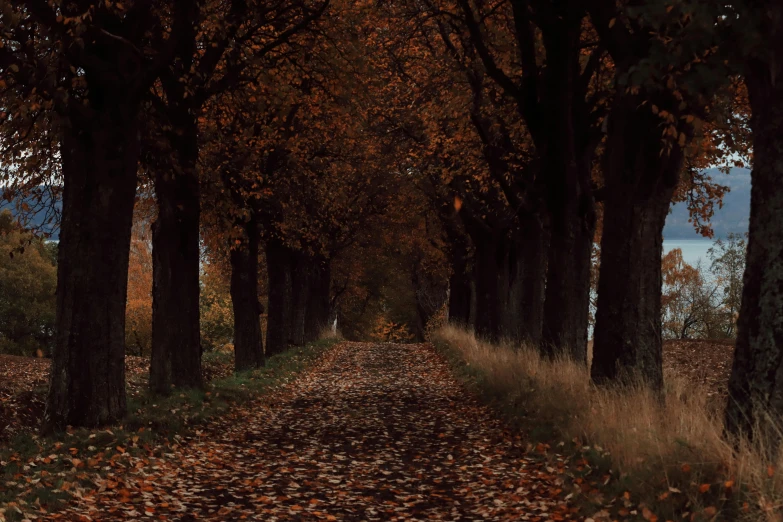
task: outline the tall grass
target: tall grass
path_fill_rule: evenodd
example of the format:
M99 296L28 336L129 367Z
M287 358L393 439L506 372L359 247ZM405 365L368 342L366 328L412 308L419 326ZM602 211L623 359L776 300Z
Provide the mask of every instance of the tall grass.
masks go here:
M710 404L705 390L674 375L666 375L664 399L641 386L597 387L591 384L587 368L565 358L551 360L543 358L533 348L506 344L495 346L479 341L469 332L447 325L437 331L432 340L457 358L465 373L515 421L531 432L545 432L550 438L568 441L576 439L582 444L600 448L622 486L641 491L648 490L647 500L653 504L656 497L670 488L690 497L684 504L695 513L699 505L719 504L721 510L715 515L725 520L781 520L780 509L783 498L783 459L773 463L766 460L764 449L745 442L736 447L723 437L722 405ZM703 483L710 484L716 498L705 496Z

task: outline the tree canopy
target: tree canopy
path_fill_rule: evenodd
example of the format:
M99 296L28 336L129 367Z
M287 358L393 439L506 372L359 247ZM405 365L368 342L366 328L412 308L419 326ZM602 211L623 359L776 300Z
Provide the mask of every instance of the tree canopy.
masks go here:
M587 366L589 335L594 336L590 375L597 385L641 379L656 392L663 390L662 339L665 333L690 334L697 308L716 305L726 317L720 334L739 339L728 419L730 432L743 431L758 402L783 413L771 375L783 364L778 303L780 210L778 129L781 98L775 49L782 32L777 3L751 0L728 4L701 0L622 2L612 0L514 1L439 0L384 2L333 0L6 1L0 2L0 163L4 196L23 225L42 215L37 229L13 237L45 261L38 237L59 226L56 314L29 336L48 336L53 362L46 429L107 424L125 415L125 353L150 354L150 391L164 396L179 388L201 388L203 351L232 345L238 372L263 366L266 357L313 340L337 322L348 336L391 340L424 339L437 321L457 322L493 342L510 339L533 345L547 358L567 357ZM704 296L699 274L672 253L663 260L662 229L672 203L687 202L694 230L711 238L710 221L727 190L704 173L707 167L728 167L753 164L753 208L747 247L734 238L718 243L712 259L721 292ZM43 276L34 295L52 293Z

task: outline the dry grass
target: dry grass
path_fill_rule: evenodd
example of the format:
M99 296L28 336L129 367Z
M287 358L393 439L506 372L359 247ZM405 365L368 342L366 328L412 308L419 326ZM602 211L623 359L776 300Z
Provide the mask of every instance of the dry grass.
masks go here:
M523 426L529 430L549 426L552 436L565 440L578 439L580 443L600 448L611 462L611 468L628 483L659 490L651 492L651 498L670 487L683 488L683 482L692 489L688 504L695 513L699 504L703 507L717 503L724 512L722 520L782 520L780 510L783 497L783 472L777 473L783 462L770 463L765 460L763 449L746 445L736 449L723 438L721 412L707 392L675 375L666 375L665 402L641 386L599 388L591 385L587 369L569 360L552 361L541 358L535 350L511 345L493 346L476 340L471 333L447 325L434 335L435 342L447 345L466 364L485 392L494 397L512 416L523 417ZM716 499L707 498L698 489L702 483L715 484ZM731 496L726 491L726 481L733 481ZM735 505L734 511L728 506L732 500Z

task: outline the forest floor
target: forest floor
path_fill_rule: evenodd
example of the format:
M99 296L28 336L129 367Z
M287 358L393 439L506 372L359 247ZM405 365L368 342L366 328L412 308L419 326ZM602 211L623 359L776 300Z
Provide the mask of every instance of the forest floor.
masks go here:
M37 432L44 410L46 388L50 363L48 359L4 355L0 354L0 446L7 444L15 435ZM664 368L667 374L682 376L691 382L700 384L712 398L720 402L725 401L734 348L733 341L683 340L671 340L664 343ZM127 356L126 363L128 396L132 399L141 396L146 389L149 360L143 357ZM206 356L204 363L204 379L208 382L216 378L227 377L233 373L233 365L230 357Z
M0 505L0 521L6 520L205 520L274 519L369 520L447 519L452 520L578 520L575 510L566 501L571 482L569 459L546 448L532 448L516 431L510 430L455 379L446 361L429 345L343 343L322 353L304 373L262 394L243 396L222 414L213 414L196 427L155 437L124 426L128 433L92 432L80 436L89 443L78 445L79 434L68 433L64 441L44 450L40 440L0 486L0 504L11 498L14 488L25 488L27 502L9 510ZM34 433L43 414L48 360L0 355L0 449ZM729 342L671 341L664 346L664 365L668 371L702 384L716 400L724 400L733 347ZM127 357L129 404L144 402L148 360L138 357ZM230 357L217 355L205 358L205 381L229 380L234 388L244 388L246 381L233 382ZM162 414L176 418L193 406L168 404Z
M50 359L4 355L0 354L0 447L7 444L16 436L38 432L44 411L50 364ZM144 357L126 356L126 392L130 400L138 399L146 393L149 371L149 359ZM233 359L222 354L210 354L204 358L203 376L206 383L216 378L226 377L233 374Z
M664 352L663 357L664 373L681 377L705 390L711 399L718 401L723 406L728 395L728 382L732 366L734 350L734 340L700 340L672 340L664 342Z
M342 343L327 351L307 370L290 383L237 405L162 451L151 450L129 457L125 447L99 449L107 454L123 455L122 466L104 467L100 474L83 466L91 458L80 453L71 460L81 471L80 480L59 485L70 493L68 499L52 512L42 509L25 515L32 520L391 520L578 520L564 498L564 458L550 453L543 457L517 434L508 430L488 408L478 402L453 376L447 362L429 345ZM17 483L29 482L32 472L13 477Z

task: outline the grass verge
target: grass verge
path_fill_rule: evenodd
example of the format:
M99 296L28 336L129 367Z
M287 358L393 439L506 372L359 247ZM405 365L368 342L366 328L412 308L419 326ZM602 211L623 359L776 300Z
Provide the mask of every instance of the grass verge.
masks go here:
M668 374L664 401L641 386L596 387L591 384L586 368L566 359L552 361L541 358L537 351L528 347L507 345L494 346L478 341L469 332L448 326L433 334L433 342L450 363L456 374L482 398L495 408L515 427L523 430L538 450L551 448L570 457L570 473L574 487L572 499L587 516L598 522L619 520L754 521L780 521L783 498L783 475L776 471L783 462L770 463L765 460L763 449L745 445L735 448L722 437L722 413L716 405L709 403L706 391Z
M128 402L128 414L120 425L91 430L76 429L48 437L26 434L15 437L8 448L0 448L0 522L22 521L56 510L58 505L83 489L95 489L95 482L105 475L140 465L148 457L173 451L211 419L216 418L236 404L252 400L290 381L307 368L325 351L340 341L336 336L301 347L295 347L267 359L264 368L212 380L201 390L181 390L167 397L144 395ZM230 359L233 355L216 353L204 357Z

